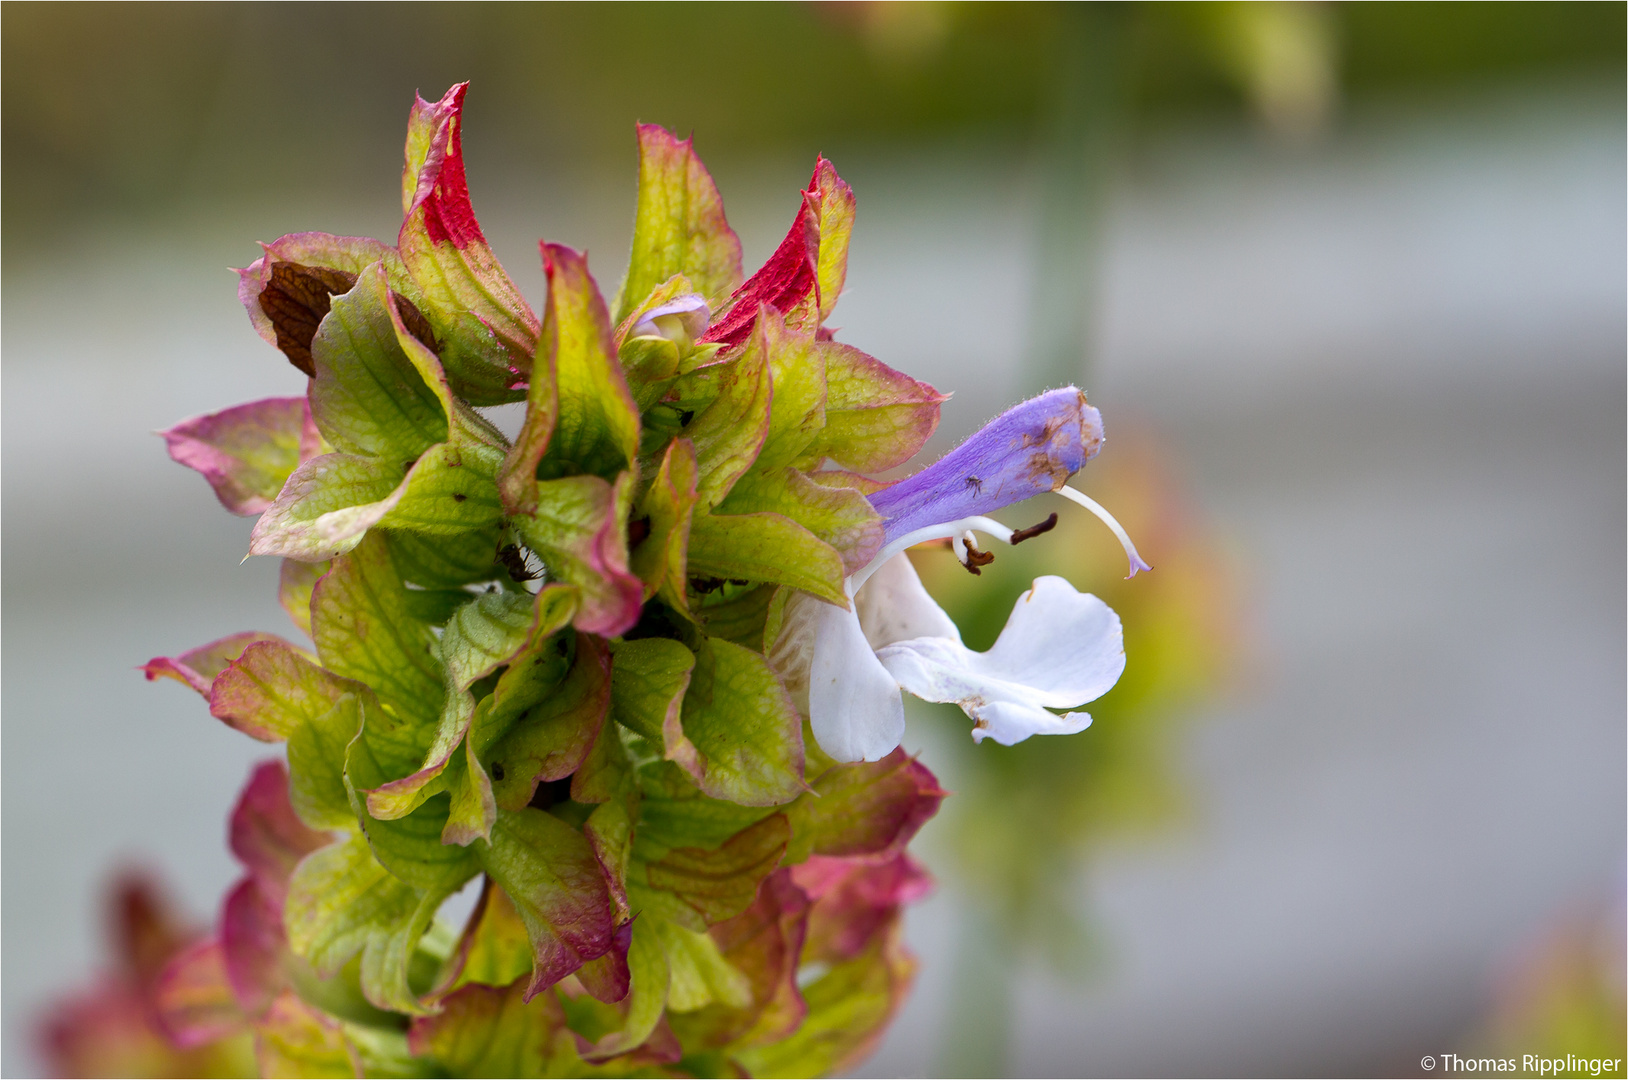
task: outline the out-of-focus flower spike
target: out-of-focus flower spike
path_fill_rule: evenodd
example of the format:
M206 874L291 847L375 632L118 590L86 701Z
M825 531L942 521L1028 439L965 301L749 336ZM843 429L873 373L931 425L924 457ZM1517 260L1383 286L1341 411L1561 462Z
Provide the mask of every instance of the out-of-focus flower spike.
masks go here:
M540 1070L546 1048L557 1045L559 1035L571 1036L559 996L544 993L524 1002L524 984L498 987L471 981L446 997L441 1010L433 1015L413 1018L407 1033L407 1046L413 1054L436 1062L451 1075L540 1075L526 1070L528 1066Z
M153 1009L166 1034L182 1049L196 1048L226 1037L246 1027L248 1022L227 977L225 951L218 938L209 938L197 942L176 956L166 968L155 985Z
M260 1076L364 1076L365 1068L358 1047L342 1023L301 999L293 990L278 995L256 1026L256 1062ZM357 1035L359 1039L366 1029L359 1029Z
M813 901L807 946L807 958L839 963L859 955L876 935L886 930L896 917L900 906L922 898L930 892L934 883L930 874L902 851L888 860L835 858L818 855L791 869L791 877Z
M110 891L107 914L112 939L124 974L143 986L150 984L159 974L172 955L194 938L195 930L162 883L143 870L131 868L119 873Z
M277 893L275 901L269 898L252 876L245 876L230 890L222 906L217 940L223 952L225 977L238 1006L251 1015L262 1013L287 984L286 966L290 958L282 925L283 892Z
M276 900L279 907L289 878L298 862L307 854L331 843L332 837L309 828L298 818L288 797L289 775L282 762L273 760L262 763L255 768L238 801L230 820L229 845L233 853L254 878L258 886Z
M726 962L746 976L751 986L752 1006L736 1024L743 1028L749 1020L752 1042L759 1044L790 1035L805 1018L808 1009L797 987L810 899L793 881L789 869L783 866L764 879L751 906L745 912L710 929Z
M229 835L231 849L248 873L229 894L222 909L219 936L226 978L239 1006L253 1015L263 1014L287 984L287 943L283 928L283 915L289 878L302 857L331 844L332 836L308 828L298 817L290 801L288 772L280 761L268 761L255 768L232 814Z

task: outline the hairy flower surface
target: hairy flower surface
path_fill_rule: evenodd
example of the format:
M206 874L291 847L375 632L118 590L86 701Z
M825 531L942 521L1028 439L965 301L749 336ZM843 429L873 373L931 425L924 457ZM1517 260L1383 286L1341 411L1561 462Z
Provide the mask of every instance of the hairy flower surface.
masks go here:
M279 598L311 648L265 632L241 633L144 667L196 689L217 719L288 754L254 772L233 820L232 845L247 874L227 898L217 933L176 955L156 984L161 1016L179 1046L252 1036L262 1071L295 1075L809 1075L847 1067L874 1043L908 987L914 965L899 940L900 909L929 885L904 848L944 797L930 771L899 750L900 689L966 708L979 738L1080 730L1085 714L1054 715L1104 693L1124 665L1117 617L1057 577L1037 581L990 652L969 652L900 553L921 540L949 537L970 570L984 560L968 529L1016 544L1050 526L1012 532L984 515L1065 483L1101 445L1101 418L1072 387L1018 405L937 463L891 485L869 478L910 461L936 429L943 394L840 342L823 326L843 288L855 197L822 157L783 241L750 277L716 189L688 140L639 126L640 178L631 259L620 290L607 302L581 252L543 242L547 298L534 313L493 254L473 213L462 155L462 84L410 113L400 231L393 243L310 232L282 237L240 274L239 295L257 332L307 378L306 392L191 419L164 433L172 458L202 473L229 511L257 515L249 553L283 558ZM444 902L468 888L481 898L461 928L437 921ZM524 420L511 440L479 410L523 400Z

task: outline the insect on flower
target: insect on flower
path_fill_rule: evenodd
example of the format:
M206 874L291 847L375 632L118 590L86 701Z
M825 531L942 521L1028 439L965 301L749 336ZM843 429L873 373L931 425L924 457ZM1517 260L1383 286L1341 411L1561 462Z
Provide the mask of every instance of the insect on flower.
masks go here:
M542 571L530 568L528 556L518 545L511 543L499 546L496 556L498 563L503 566L513 581L520 582L535 580L542 577Z

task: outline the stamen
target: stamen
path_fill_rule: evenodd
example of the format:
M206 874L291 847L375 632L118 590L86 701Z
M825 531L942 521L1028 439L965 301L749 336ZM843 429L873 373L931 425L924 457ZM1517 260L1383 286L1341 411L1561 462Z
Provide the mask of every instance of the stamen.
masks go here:
M952 538L952 548L963 567L975 576L981 575L981 567L994 562L994 553L984 551L978 548L973 532L969 529L964 531L961 537Z
M847 593L852 598L876 569L895 555L917 544L929 541L950 539L953 547L958 536L965 531L975 529L1003 542L1010 543L1013 533L1011 529L999 522L983 516L972 516L958 520L919 528L896 538L881 549L865 567L848 578Z
M1013 532L1009 542L1014 546L1024 541L1051 531L1058 524L1058 516L1054 511L1046 520L1036 525Z
M1089 511L1106 524L1122 544L1130 564L1130 571L1125 578L1133 578L1138 571L1153 569L1139 555L1125 530L1107 510L1095 501L1067 484L1057 489L1056 493L1077 503Z

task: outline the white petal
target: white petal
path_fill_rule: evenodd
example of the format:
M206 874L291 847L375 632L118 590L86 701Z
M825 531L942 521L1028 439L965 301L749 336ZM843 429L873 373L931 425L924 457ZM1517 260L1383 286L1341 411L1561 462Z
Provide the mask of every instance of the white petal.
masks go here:
M812 613L814 645L808 685L809 719L820 748L840 762L880 760L900 744L906 726L899 687L865 639L857 614L817 600L818 611Z
M942 637L922 637L896 642L878 651L877 657L903 688L926 700L958 703L988 735L1007 745L1033 734L1079 731L1090 721L1083 713L1060 718L1046 711L1050 708L1071 708L1099 697L1115 684L1125 665L1120 619L1096 596L1078 593L1065 579L1043 576L1019 600L996 645L984 654Z
M943 637L960 644L961 638L954 623L925 590L907 554L902 552L880 565L853 599L866 638L874 650L898 641L919 637Z
M1045 575L1035 580L1030 591L1020 597L996 644L983 656L987 671L1044 692L1046 707L1069 708L1097 699L1114 686L1126 667L1120 618L1097 596L1079 593L1065 578Z
M977 743L987 736L1004 745L1010 746L1034 734L1074 734L1087 728L1091 722L1090 714L1083 712L1070 712L1059 716L1039 707L1006 702L997 702L969 709L969 715L976 721L972 736Z

